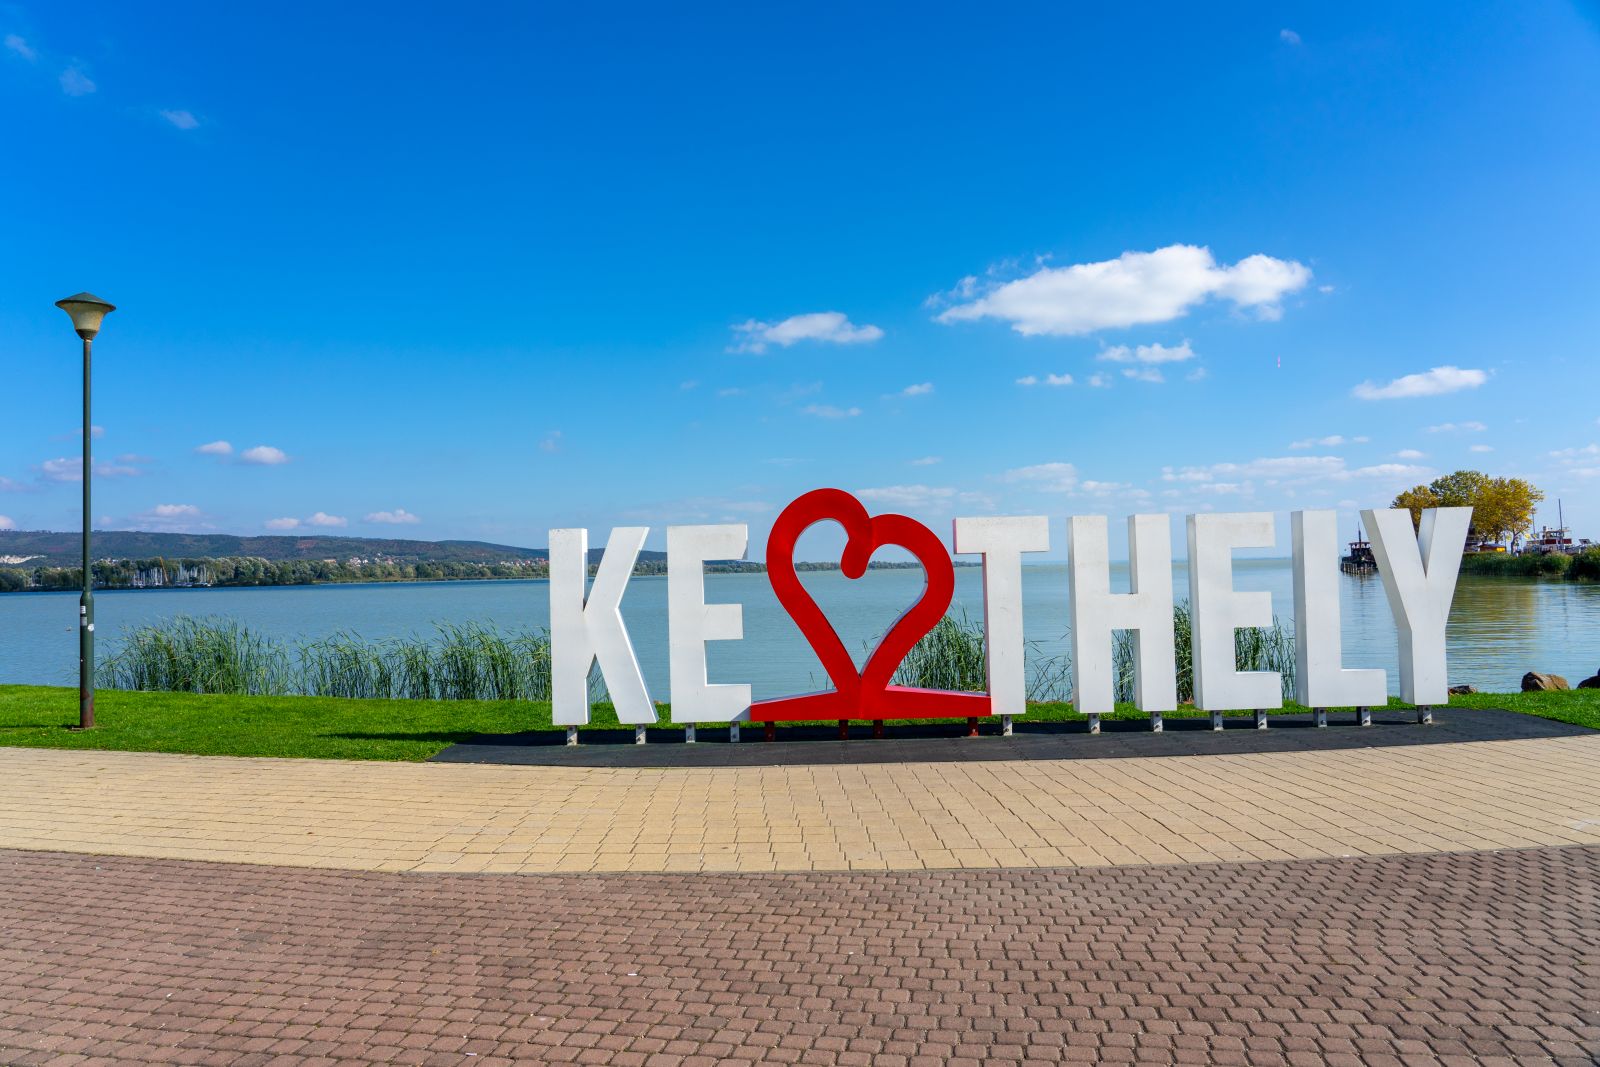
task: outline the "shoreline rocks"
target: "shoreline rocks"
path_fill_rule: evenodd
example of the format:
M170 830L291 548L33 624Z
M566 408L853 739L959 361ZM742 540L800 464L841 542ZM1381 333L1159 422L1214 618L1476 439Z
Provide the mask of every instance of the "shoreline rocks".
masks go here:
M1521 680L1521 688L1522 692L1545 691L1565 691L1571 688L1568 682L1563 676L1532 671L1528 671ZM1590 678L1590 681L1597 681L1596 687L1600 687L1600 680Z

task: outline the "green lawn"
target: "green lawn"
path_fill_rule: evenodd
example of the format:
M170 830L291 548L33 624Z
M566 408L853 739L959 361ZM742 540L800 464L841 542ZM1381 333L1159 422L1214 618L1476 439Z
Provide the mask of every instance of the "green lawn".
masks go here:
M473 736L553 728L547 702L370 700L306 697L244 697L102 690L97 695L97 729L86 733L67 729L77 721L77 690L63 687L0 686L0 746L16 746L235 755L422 761L451 744ZM1451 699L1454 707L1504 708L1600 729L1600 689L1551 693L1479 694ZM1067 703L1031 706L1028 719L1051 721L1079 719ZM591 729L619 728L610 706L599 705ZM1132 706L1120 706L1116 718L1145 718ZM1168 717L1203 715L1189 707ZM1284 711L1305 710L1290 704Z

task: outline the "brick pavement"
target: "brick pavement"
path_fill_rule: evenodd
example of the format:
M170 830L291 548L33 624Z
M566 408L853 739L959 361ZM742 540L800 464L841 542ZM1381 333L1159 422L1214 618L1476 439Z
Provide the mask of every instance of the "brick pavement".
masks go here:
M1600 1049L1600 847L1256 863L1048 870L933 871L780 875L448 875L313 870L8 851L0 863L0 1063L432 1064L577 1063L690 1067L711 1063L944 1064L1102 1062L1225 1064L1593 1064Z
M1080 866L1277 859L1600 843L1600 732L1580 736L1368 749L1090 760L664 769L369 763L0 748L0 847L333 868L464 872L783 871Z

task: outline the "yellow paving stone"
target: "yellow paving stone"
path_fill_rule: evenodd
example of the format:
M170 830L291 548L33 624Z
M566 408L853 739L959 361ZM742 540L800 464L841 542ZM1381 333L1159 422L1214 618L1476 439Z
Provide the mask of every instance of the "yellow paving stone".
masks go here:
M1600 843L1600 736L1312 752L1092 760L663 770L346 762L0 748L0 847L355 869L576 871L757 870L1136 864L1375 854Z

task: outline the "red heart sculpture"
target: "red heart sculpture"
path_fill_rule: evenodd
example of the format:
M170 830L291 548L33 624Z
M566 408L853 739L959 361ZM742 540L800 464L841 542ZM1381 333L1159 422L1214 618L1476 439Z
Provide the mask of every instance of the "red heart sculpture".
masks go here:
M843 490L823 488L808 492L789 504L775 522L768 540L767 567L773 591L816 653L835 688L830 691L758 702L751 706L752 721L972 717L990 714L988 694L952 692L891 685L891 679L906 655L942 619L951 602L954 588L953 564L941 541L928 527L902 514L870 515L857 499ZM889 629L860 672L830 622L801 583L794 567L794 547L801 534L817 522L831 519L840 523L848 534L840 569L852 580L863 576L876 549L896 544L909 550L923 565L927 583L923 594Z

